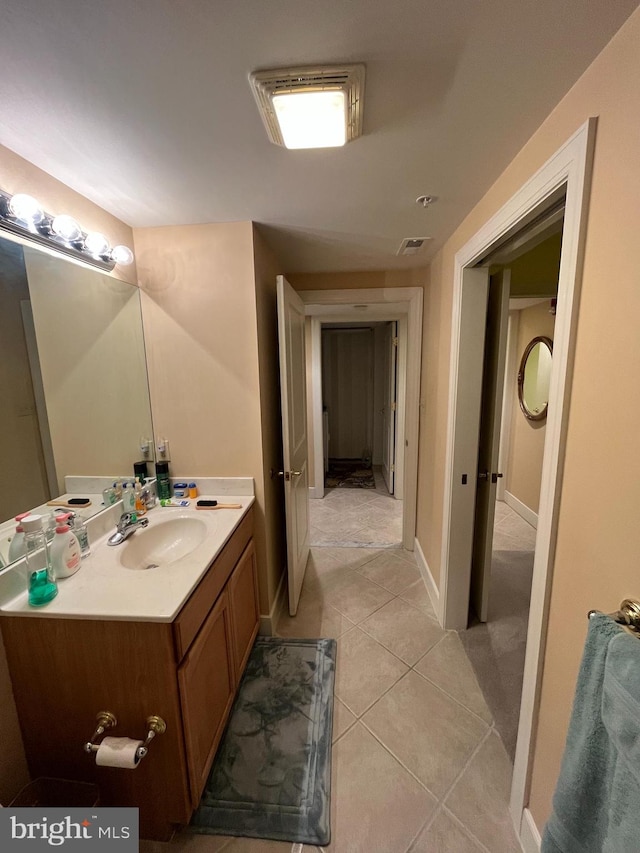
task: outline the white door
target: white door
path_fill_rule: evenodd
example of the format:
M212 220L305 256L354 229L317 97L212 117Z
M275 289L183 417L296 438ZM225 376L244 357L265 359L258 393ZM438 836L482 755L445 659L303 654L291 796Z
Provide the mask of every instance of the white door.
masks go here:
M487 622L491 574L493 532L498 479L503 475L498 469L506 352L510 281L510 271L506 270L491 277L487 312L478 457L478 478L476 498L471 583L471 603L480 622Z
M451 484L446 601L444 619L446 625L457 630L466 629L468 625L469 593L473 544L473 524L476 496L478 447L485 326L489 281L488 268L466 268L463 273L463 281L460 296L460 344L457 367L457 380L453 403L455 443L453 449L453 474Z
M305 323L304 304L298 295L282 276L277 277L277 296L283 443L283 469L285 496L289 609L291 617L296 614L309 553L309 496L307 452L305 349Z
M397 411L397 348L398 342L397 321L392 321L386 326L384 343L385 351L384 371L385 385L385 404L383 410L383 449L382 472L385 483L390 494L394 495L395 479L396 423Z

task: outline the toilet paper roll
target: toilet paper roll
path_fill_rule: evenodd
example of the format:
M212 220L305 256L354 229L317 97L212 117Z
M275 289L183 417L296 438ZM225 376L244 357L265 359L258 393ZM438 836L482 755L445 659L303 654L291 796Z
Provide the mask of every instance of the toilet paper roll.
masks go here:
M137 749L144 743L140 740L136 740L125 737L105 737L99 745L96 754L96 764L102 766L134 769L138 766L140 759L137 754Z

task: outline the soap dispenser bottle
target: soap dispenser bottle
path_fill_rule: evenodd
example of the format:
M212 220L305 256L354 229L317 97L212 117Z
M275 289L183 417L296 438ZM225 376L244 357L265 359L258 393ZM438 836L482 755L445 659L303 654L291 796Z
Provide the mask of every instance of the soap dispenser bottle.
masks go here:
M15 533L11 540L8 553L8 561L10 563L22 558L25 554L26 550L24 530L22 524L23 519L30 515L28 512L17 515L15 518L17 525Z
M81 549L77 538L68 524L63 523L56 527L54 540L51 546L51 561L54 573L56 578L65 578L71 576L80 568L81 560Z
M57 595L58 589L50 558L49 550L42 524L42 517L38 515L27 515L22 521L25 536L28 589L28 601L31 606L42 606L50 602Z

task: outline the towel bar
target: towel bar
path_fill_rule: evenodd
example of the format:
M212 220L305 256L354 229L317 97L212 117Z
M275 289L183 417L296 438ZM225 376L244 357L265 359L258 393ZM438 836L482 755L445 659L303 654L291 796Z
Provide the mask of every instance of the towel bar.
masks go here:
M613 620L627 628L640 638L640 601L633 599L625 599L621 602L619 610L609 615ZM591 610L588 614L588 618L600 611Z

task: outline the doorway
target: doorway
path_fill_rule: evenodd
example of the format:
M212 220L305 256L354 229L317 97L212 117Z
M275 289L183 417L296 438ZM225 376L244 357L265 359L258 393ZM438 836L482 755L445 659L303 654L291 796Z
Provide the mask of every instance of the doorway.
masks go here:
M473 350L477 361L484 349L484 340L478 348L478 318L472 315L473 299L488 276L475 266L508 238L536 219L564 194L565 211L547 425L525 659L522 695L511 794L511 812L515 825L525 833L529 824L527 809L533 740L548 611L549 586L553 565L567 423L582 254L586 227L586 213L596 122L590 118L455 255L454 266L451 356L441 560L440 619L446 628L466 629L468 615L478 453L477 426L479 422L481 378L474 363L469 364L468 353ZM475 421L476 438L469 440L469 430ZM481 331L484 336L484 312L480 312Z
M307 396L310 428L309 457L311 461L310 498L324 499L324 485L320 473L324 471L322 376L322 351L321 336L323 323L366 323L397 321L398 336L397 361L395 464L393 490L395 499L402 497L401 546L413 552L415 545L417 494L419 409L420 401L420 363L422 336L422 314L423 292L421 287L347 290L300 291L307 315Z
M311 546L402 548L402 492L396 489L397 425L398 408L404 409L404 394L398 399L398 389L406 381L398 382L399 324L397 320L372 319L368 321L339 321L321 322L321 343L322 437L323 459L322 471L315 472L314 496L321 498L310 502ZM402 324L402 335L406 337L406 324Z
M460 637L508 754L514 761L523 677L546 428L546 417L541 413L526 417L520 402L518 381L523 354L538 337L553 341L562 237L562 210L558 211L544 240L527 241L526 234L520 235L518 246L507 253L503 246L497 263L495 258L490 262L488 318L486 332L478 465L479 477L477 487L468 629ZM491 314L501 284L508 287L503 306L505 316L500 323ZM528 365L527 376L531 378L532 363ZM495 352L502 354L496 365Z

